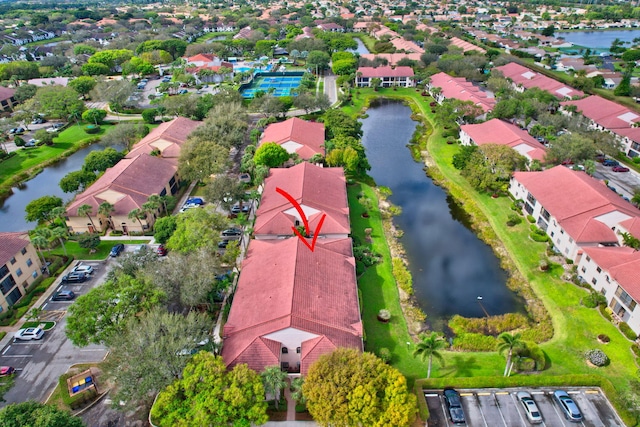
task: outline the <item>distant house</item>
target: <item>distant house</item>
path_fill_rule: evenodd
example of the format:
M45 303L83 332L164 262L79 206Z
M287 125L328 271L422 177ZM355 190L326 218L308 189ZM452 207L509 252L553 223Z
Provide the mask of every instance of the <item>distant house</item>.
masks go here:
M302 160L308 160L317 154L324 156L325 129L323 123L306 121L295 117L282 122L269 124L264 131L260 140L260 145L270 141L280 145L284 148L291 154L296 153Z
M153 130L146 136L132 147L126 158L133 158L141 154L155 155L165 159L171 159L176 165L182 145L186 142L187 136L202 123L181 116L176 119L163 123Z
M396 66L399 61L403 59L407 59L415 61L420 61L421 54L417 53L380 53L378 54L361 54L360 57L373 61L377 58L385 59L390 66Z
M321 29L322 31L331 32L344 32L344 27L338 24L334 23L321 23L317 25L317 28Z
M313 363L321 356L341 347L363 350L363 329L359 308L355 269L351 239L318 239L313 253L299 238L281 240L252 240L243 264L230 312L222 333L224 341L222 356L228 368L242 363L259 372L270 366L277 365L286 372L305 375Z
M40 276L42 264L34 246L32 245L26 232L0 232L0 291L0 312L7 310L17 302L20 298L26 294L27 290L34 281Z
M521 92L536 87L549 93L560 99L563 99L584 96L584 93L549 77L536 72L512 61L511 63L501 66L493 68L498 71L506 78L510 79L515 89Z
M269 177L266 178L260 206L256 214L256 221L254 227L254 235L256 239L280 239L294 237L292 227L304 226L303 220L298 212L284 196L277 191L278 188L284 190L300 204L312 230L311 235L315 235L319 222L324 218L319 234L319 238L346 238L350 233L349 210L346 191L346 183L343 168L324 168L304 162L290 168L271 168Z
M199 81L207 83L215 82L219 82L225 79L233 76L233 64L223 60L216 56L211 54L198 54L191 57L185 58L187 65L186 71L194 75ZM225 74L219 74L223 67L229 71ZM213 73L207 73L206 71L209 71Z
M451 41L451 45L460 48L465 52L472 51L476 51L480 53L486 53L485 49L484 49L473 44L463 40L456 37L452 37L450 41Z
M509 146L519 153L531 161L536 160L543 162L546 152L545 147L526 132L515 125L496 118L479 124L468 124L460 126L460 140L462 145L475 145L496 144Z
M412 68L408 66L398 66L396 67L386 66L380 67L359 67L356 74L356 87L370 87L374 78L380 79L380 87L391 87L395 86L402 87L410 87L414 86L414 80L413 82L414 73Z
M496 103L495 98L491 97L480 88L467 81L462 77L452 77L445 73L441 72L432 76L427 86L430 93L438 103L442 103L446 99L451 98L463 101L470 101L481 108L485 114L492 110Z
M578 263L584 247L618 246L621 239L618 232L626 221L638 217L638 210L609 189L601 182L580 171L575 171L563 166L557 166L540 172L515 172L511 180L509 190L514 197L523 201L523 210L534 218L538 226L547 233L556 249L564 256Z
M0 111L10 111L17 102L15 98L15 90L10 88L2 87L0 85Z

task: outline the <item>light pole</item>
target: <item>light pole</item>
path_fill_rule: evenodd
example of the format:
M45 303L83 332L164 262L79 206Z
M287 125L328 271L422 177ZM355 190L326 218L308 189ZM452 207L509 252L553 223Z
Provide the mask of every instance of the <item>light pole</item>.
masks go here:
M484 325L485 335L488 334L488 318L490 317L488 313L484 307L482 303L483 297L481 296L477 296L477 301L485 315L484 320L485 320Z
M490 317L488 313L482 304L483 297L481 296L477 296L477 301L484 313L487 318Z

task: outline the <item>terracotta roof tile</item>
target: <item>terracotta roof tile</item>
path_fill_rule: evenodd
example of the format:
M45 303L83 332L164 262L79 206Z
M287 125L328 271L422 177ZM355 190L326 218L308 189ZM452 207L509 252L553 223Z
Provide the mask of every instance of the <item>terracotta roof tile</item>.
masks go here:
M492 119L488 121L480 124L461 125L461 130L468 134L476 145L493 144L507 145L513 148L521 154L532 159L543 160L546 153L545 147L532 137L526 132L517 126L499 119Z
M586 254L590 256L595 263L604 270L608 272L610 277L616 281L636 302L640 302L640 252L628 247L585 247L583 249Z
M196 128L203 123L182 117L163 123L153 130L141 140L133 146L132 150L127 154L126 158L133 158L143 153L148 154L155 150L159 150L163 158L173 158L178 159L181 147L187 139L188 135Z
M394 68L390 66L381 66L379 67L360 67L357 69L357 73L361 74L362 77L374 78L397 77L413 77L414 73L412 68L408 66L398 66Z
M445 73L441 72L432 76L429 84L433 87L439 87L444 98L452 98L464 101L471 101L476 105L480 106L485 112L492 110L496 102L494 98L489 98L487 94L470 82L467 82L465 78L461 77L452 77Z
M302 145L294 150L302 159L307 160L317 154L324 155L325 129L323 123L311 122L296 118L291 118L283 122L270 124L265 130L261 139L260 144L267 142L274 142L280 145L288 145L287 143L293 142ZM287 151L291 152L289 148Z
M516 84L528 89L536 87L546 91L560 99L584 96L584 93L580 91L542 74L535 72L528 68L513 62L494 68L502 73L505 77L510 79Z
M0 232L0 267L11 260L17 253L30 244L30 241L26 232Z

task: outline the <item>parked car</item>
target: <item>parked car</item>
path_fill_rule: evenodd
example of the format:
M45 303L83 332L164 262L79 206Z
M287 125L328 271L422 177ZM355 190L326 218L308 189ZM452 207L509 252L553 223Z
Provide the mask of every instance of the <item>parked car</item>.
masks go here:
M25 130L24 128L20 127L16 128L15 127L15 132L12 132L16 135L20 135L24 134Z
M218 244L218 248L226 248L228 246L229 240L225 239L222 239Z
M223 231L221 232L222 236L238 236L243 234L242 230L237 228L230 228Z
M161 82L166 83L170 82L171 80L171 76L164 76L161 81Z
M166 256L168 251L167 250L165 246L161 244L156 249L156 254L159 256Z
M36 145L39 141L33 138L31 138L25 143L24 147L35 147Z
M629 168L621 166L614 166L612 169L612 171L617 172L629 172Z
M241 212L244 213L248 213L250 210L250 206L248 205L244 205L241 207L237 205L235 205L231 208L231 212L235 214L237 214Z
M50 127L45 130L48 132L56 132L58 131L66 125L63 123L55 123Z
M123 253L124 248L124 244L117 244L113 246L110 252L110 257L115 257L119 256L122 251Z
M610 166L608 167L615 166L619 166L619 162L615 160L611 159L606 159L602 162L604 166Z
M81 272L89 275L93 274L94 270L92 266L80 263L74 267L72 271L75 272Z
M71 272L68 274L63 276L61 280L64 283L80 283L85 282L88 278L87 274L83 272Z
M542 416L537 406L530 393L522 391L517 393L517 399L521 402L524 411L530 423L534 424L538 424L543 422Z
M18 330L14 336L14 340L38 340L42 338L45 332L40 328L34 327L32 328L26 328Z
M47 120L41 117L39 117L32 120L31 124L42 124L47 122Z
M183 94L187 94L188 92L188 90L186 89L180 89L178 92L178 94L182 95Z
M51 299L53 301L70 301L74 299L75 299L76 295L73 291L69 290L62 290L56 293L55 293Z
M199 197L191 197L186 200L186 203L189 204L204 205L205 203L203 199Z
M581 422L583 417L580 410L575 402L571 398L566 391L560 390L556 390L553 394L555 400L558 404L562 411L566 419L573 422Z
M14 368L10 366L0 366L0 376L7 376L12 374L15 373L15 368Z
M465 424L466 421L459 394L455 389L448 388L443 391L446 405L448 409L449 415L452 423L457 424Z

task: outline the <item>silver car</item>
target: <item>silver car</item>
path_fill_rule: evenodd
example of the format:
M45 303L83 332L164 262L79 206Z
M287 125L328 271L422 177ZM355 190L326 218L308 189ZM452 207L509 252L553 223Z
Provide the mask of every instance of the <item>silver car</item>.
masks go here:
M35 327L33 328L26 328L18 330L14 336L14 340L38 340L42 338L45 332L39 328Z
M537 406L530 393L526 392L518 392L517 395L518 400L520 401L523 407L525 413L530 423L534 424L538 424L543 422L542 416Z

